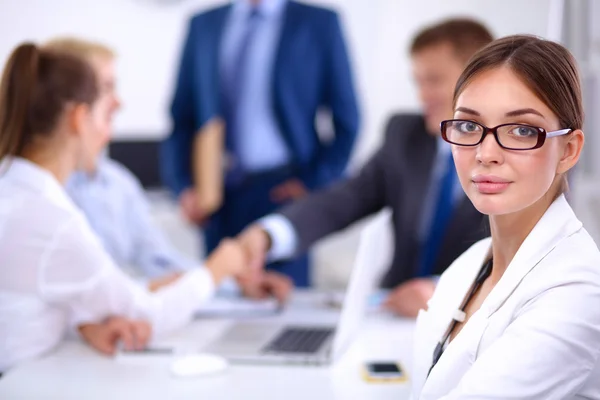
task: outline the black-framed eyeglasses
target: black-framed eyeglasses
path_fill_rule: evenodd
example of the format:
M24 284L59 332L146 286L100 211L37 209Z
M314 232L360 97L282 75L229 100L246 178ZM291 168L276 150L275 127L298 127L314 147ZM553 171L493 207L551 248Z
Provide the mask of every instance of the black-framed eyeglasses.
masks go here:
M462 146L476 146L482 143L487 134L492 133L500 147L509 150L531 150L541 147L545 142L546 138L554 137L571 133L573 129L564 129L548 132L542 128L529 125L512 123L499 125L493 128L489 128L479 123L469 120L465 120L454 119L441 121L441 133L444 140L452 144Z

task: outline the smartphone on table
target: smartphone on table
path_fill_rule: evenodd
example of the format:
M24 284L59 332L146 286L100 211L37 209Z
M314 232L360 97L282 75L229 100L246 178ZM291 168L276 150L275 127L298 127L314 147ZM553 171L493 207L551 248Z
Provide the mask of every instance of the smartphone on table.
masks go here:
M363 377L367 382L376 383L398 383L406 381L407 377L405 372L399 363L394 361L376 361L372 362L366 362L363 367Z

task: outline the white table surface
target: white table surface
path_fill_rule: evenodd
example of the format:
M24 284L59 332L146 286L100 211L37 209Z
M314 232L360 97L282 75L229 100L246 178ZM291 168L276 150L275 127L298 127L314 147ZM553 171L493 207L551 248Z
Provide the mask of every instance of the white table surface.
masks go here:
M261 400L302 399L316 400L325 399L407 399L409 394L409 383L367 383L362 379L361 370L364 360L380 361L399 360L410 376L411 365L413 321L393 317L385 313L375 312L368 315L358 336L344 356L331 367L308 367L245 365L233 365L225 372L217 375L184 379L171 376L168 369L171 359L166 357L139 363L120 361L99 355L78 341L67 341L52 353L40 359L26 363L8 372L0 381L0 399L152 399L257 399ZM324 293L304 293L296 294L285 312L276 316L262 317L265 321L319 322L336 320L339 313L324 306ZM223 332L234 321L230 319L201 319L156 345L174 346L188 350L200 349Z

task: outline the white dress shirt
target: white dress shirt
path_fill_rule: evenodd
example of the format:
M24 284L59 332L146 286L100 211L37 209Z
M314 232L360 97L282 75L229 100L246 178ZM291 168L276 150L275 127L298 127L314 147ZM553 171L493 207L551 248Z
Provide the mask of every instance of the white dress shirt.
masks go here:
M415 348L412 378L413 398L422 400L489 399L551 400L556 399L600 399L600 251L575 215L564 197L560 196L549 208L522 244L502 277L478 310L470 318L459 333L449 344L428 377L427 373L432 364L434 349L443 336L488 255L492 243L489 238L479 242L458 258L441 277L427 311L420 311L414 338Z
M214 282L206 268L197 268L187 273L175 283L155 293L151 293L124 274L112 261L89 226L84 216L72 202L58 181L47 171L21 158L4 161L0 174L0 193L0 372L24 360L46 353L59 343L69 327L89 322L99 322L109 316L117 315L148 320L152 324L154 337L184 326L203 302L214 293Z

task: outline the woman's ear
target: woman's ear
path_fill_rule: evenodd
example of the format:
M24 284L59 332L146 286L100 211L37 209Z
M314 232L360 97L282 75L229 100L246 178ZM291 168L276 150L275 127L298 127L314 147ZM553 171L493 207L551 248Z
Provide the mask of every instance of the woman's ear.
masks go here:
M566 139L564 144L563 151L560 161L557 167L557 174L564 174L569 170L577 163L579 159L584 145L585 139L584 134L582 130L578 129L565 136Z
M70 134L80 136L85 129L88 124L90 108L85 104L68 105L65 114L66 118L66 122L69 129Z

